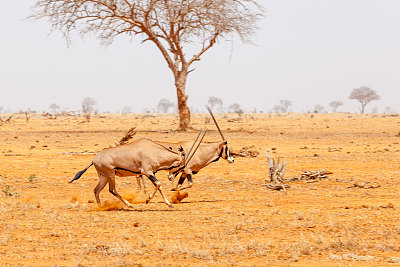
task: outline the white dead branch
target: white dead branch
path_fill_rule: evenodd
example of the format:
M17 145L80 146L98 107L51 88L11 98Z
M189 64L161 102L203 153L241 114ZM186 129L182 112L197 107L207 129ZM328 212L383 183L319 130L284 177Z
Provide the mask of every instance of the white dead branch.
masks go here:
M277 190L282 190L286 192L286 189L291 187L289 185L285 185L284 182L283 177L285 173L287 162L282 162L281 164L281 160L279 157L277 161L271 157L270 153L270 149L266 149L266 155L268 159L269 182L268 180L266 180L267 184L263 185L270 189Z

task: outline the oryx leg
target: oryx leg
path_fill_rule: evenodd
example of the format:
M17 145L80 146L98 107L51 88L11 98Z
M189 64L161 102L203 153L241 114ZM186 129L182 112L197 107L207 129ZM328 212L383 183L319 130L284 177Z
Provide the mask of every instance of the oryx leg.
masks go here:
M184 173L182 173L178 182L177 186L174 188L170 190L172 191L180 191L183 184L186 179L186 174Z
M137 175L139 176L136 176L137 184L137 190L140 191L141 191L141 175Z
M101 204L100 197L99 198L100 193L104 188L108 182L107 178L104 176L100 174L98 174L99 178L99 182L95 188L94 187L94 192L97 203L99 205Z
M170 191L179 191L190 188L193 186L192 176L193 175L189 174L182 173L182 174L178 182L177 186L173 189ZM186 178L188 181L188 185L185 187L183 187L183 184L185 180Z
M142 175L138 175L137 177L136 175L137 185L137 190L140 192L142 188L143 177Z
M146 190L147 186L144 178L143 175L138 175L140 176L136 176L138 187L138 191L141 191L143 185L143 190L145 194L146 192Z
M109 184L109 192L115 196L119 199L127 206L130 208L133 208L134 206L121 196L116 190L115 178L115 174L113 173L110 174L106 176Z
M159 191L163 198L166 205L170 207L173 207L171 203L168 200L164 194L162 190L161 184L158 180L154 175L155 174L150 174L152 175L146 175L151 181L154 185L155 187L155 191L151 194L149 196L147 200L146 199L146 204L153 198L157 191Z

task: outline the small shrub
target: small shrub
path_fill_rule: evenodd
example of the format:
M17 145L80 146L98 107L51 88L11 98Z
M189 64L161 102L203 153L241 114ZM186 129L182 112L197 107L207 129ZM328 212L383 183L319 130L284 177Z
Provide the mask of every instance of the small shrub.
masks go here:
M35 181L37 177L36 178L35 174L31 174L28 179L29 182L31 183Z
M5 195L6 197L10 197L14 196L15 197L19 197L19 194L12 189L11 188L7 183L4 187L3 185L2 191Z

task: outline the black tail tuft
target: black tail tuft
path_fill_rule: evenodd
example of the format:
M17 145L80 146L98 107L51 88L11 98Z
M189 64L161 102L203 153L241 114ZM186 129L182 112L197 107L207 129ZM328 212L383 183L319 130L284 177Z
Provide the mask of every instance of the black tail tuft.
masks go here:
M91 164L87 166L84 170L78 172L75 176L69 183L73 183L72 182L79 179L83 174L84 173L85 173L88 168L94 164L92 162Z

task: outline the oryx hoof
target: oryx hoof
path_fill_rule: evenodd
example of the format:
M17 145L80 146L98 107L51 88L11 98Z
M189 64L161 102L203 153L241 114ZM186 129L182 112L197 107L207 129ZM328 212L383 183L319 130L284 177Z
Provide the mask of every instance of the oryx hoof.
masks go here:
M147 199L146 200L146 204L148 204L149 203L151 199L149 198Z
M181 191L182 189L182 187L180 186L178 186L170 190L173 191Z
M175 207L171 204L167 204L170 208L174 208Z
M128 204L127 205L128 208L132 208L133 210L134 206L133 205L129 204Z

